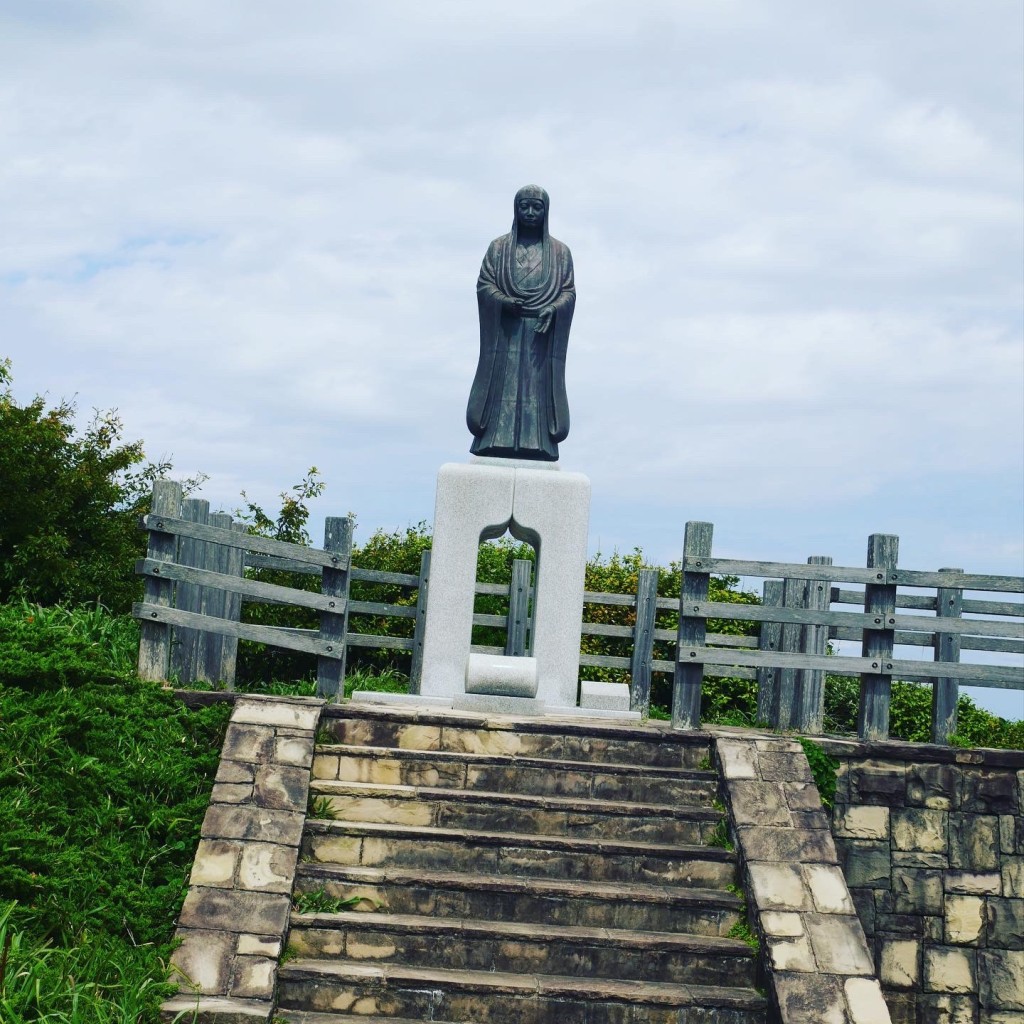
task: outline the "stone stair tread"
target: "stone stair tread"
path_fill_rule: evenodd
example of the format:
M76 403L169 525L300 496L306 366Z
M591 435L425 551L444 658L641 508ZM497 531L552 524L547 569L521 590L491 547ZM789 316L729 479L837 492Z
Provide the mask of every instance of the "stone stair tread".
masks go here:
M401 1018L327 1013L329 1012L280 1009L275 1012L275 1018L290 1024L423 1024L422 1020L418 1021L407 1018ZM430 1024L450 1024L443 1021L434 1021Z
M685 820L716 821L722 817L722 812L711 807L688 805L653 804L596 798L571 797L498 792L482 790L467 790L439 787L326 780L314 780L309 787L312 796L348 795L386 799L429 800L456 800L467 803L497 802L532 809L555 810L582 814L593 813L681 819Z
M673 858L677 860L694 859L728 862L735 862L735 853L720 847L685 844L670 844L569 836L444 828L429 826L396 825L372 822L347 822L324 819L308 819L306 825L307 833L325 835L367 835L379 838L412 839L461 842L481 846L499 845L538 849L547 848L578 853L622 854Z
M376 983L386 987L438 987L494 994L537 996L552 998L580 997L591 1002L624 1002L633 1005L762 1008L765 1004L765 998L752 989L599 978L579 978L562 976L437 968L407 967L395 964L369 964L355 961L308 959L289 960L280 970L280 979L311 978L326 982L331 980L361 984Z
M565 734L593 738L637 739L647 743L670 743L674 745L688 745L710 741L711 733L699 730L689 730L684 733L672 729L670 722L651 719L644 723L618 722L572 714L559 716L550 711L544 717L474 712L444 708L418 708L399 704L383 705L365 704L347 697L337 704L337 717L391 721L407 724L448 726L474 729L489 728L499 731L561 735Z
M715 770L653 765L634 765L615 762L575 761L558 758L544 758L528 755L500 754L421 749L337 743L323 743L316 746L316 754L379 759L384 758L407 760L431 760L468 763L482 766L486 765L550 769L555 764L560 771L629 775L633 776L716 780L717 776Z
M666 902L689 906L705 904L739 910L744 903L740 898L726 890L642 883L579 881L538 876L477 874L460 871L444 871L415 868L373 867L354 867L325 864L300 863L297 872L299 878L310 877L344 881L354 885L374 885L389 884L463 888L471 888L483 891L516 892L543 895L613 899L627 898L639 902Z
M291 914L292 928L297 925L322 928L352 924L362 929L379 930L383 932L404 931L428 934L455 933L469 937L482 936L506 939L563 940L623 948L635 948L657 951L669 950L687 954L718 953L754 955L750 947L741 940L718 936L608 928L450 918L421 915L350 911L334 913Z

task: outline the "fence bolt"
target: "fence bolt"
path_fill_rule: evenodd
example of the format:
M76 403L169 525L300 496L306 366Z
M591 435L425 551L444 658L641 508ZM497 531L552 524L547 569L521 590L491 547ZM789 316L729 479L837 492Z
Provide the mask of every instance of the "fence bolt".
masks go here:
M335 607L335 603L334 601L330 601L328 606L332 608Z
M328 645L327 644L326 649L329 653L333 651L333 647L332 645Z
M878 662L872 662L871 665L872 668L878 668Z
M151 612L151 618L152 618L156 619L158 616L159 615L155 612Z
M880 620L882 619L877 617L873 620L875 624L880 624L882 620Z

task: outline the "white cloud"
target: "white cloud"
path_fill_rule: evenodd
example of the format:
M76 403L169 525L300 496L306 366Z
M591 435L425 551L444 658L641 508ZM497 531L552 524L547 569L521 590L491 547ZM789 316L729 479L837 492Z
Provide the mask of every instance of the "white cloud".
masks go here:
M723 543L748 556L777 559L819 544L862 558L863 533L895 521L922 540L904 545L927 565L946 564L953 537L972 537L960 558L992 571L1021 572L1022 409L1022 14L1018 2L827 5L657 1L632 10L607 0L526 0L516 6L387 0L370 5L129 1L108 3L7 3L0 29L0 309L18 393L78 394L83 409L116 405L153 454L173 452L182 471L206 470L212 502L232 508L242 487L265 503L316 463L330 485L317 513L356 509L366 527L430 518L435 467L469 447L462 416L478 348L474 280L486 242L509 228L513 190L530 180L553 194L552 231L574 248L579 294L568 367L573 426L564 457L595 481L593 538L673 557L684 520L714 509Z

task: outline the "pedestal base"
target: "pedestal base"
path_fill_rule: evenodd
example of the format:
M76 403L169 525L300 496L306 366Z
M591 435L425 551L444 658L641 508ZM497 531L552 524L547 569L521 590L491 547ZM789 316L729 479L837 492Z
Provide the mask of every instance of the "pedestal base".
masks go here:
M516 538L532 545L538 552L530 655L536 660L537 680L536 698L550 706L575 707L589 516L590 482L584 474L561 471L553 462L534 465L495 459L479 459L467 464L450 463L441 467L438 475L431 565L420 691L425 697L460 697L466 692L478 550L481 541L502 536L507 530Z

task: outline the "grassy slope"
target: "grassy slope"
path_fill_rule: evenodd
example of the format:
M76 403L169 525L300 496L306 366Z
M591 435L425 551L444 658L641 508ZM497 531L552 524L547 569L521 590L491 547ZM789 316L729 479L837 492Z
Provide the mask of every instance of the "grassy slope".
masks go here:
M222 706L191 712L170 694L131 675L137 637L133 623L96 612L75 612L10 605L0 607L0 1024L41 1019L54 1022L156 1021L173 931L217 761L228 708Z

